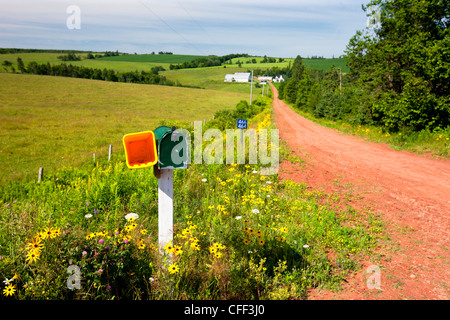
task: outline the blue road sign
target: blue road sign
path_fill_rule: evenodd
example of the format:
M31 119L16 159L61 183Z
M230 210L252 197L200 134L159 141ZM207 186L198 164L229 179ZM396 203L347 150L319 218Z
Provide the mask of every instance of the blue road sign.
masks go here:
M237 119L237 128L240 129L247 129L247 120L241 119Z

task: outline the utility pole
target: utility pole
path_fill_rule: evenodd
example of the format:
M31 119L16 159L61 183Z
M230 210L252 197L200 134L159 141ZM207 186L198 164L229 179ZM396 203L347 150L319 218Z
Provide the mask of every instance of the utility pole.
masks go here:
M250 101L250 106L252 103L252 95L253 81L253 71L252 69L251 82L251 86Z

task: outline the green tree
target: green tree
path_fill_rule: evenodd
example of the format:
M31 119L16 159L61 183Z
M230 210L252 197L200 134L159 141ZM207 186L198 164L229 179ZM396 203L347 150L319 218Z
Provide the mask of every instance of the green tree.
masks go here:
M289 70L288 75L289 78L286 83L284 87L283 97L290 103L295 103L297 98L298 89L298 85L299 81L303 78L304 65L302 59L300 55L298 55L295 60L293 64L292 69Z
M370 19L379 14L379 25L372 30L358 31L348 44L346 54L351 78L364 90L371 93L371 110L375 120L393 130L398 130L402 127L413 130L431 129L450 126L450 36L448 27L450 22L450 0L372 0L364 9Z
M4 68L5 72L8 72L8 68L11 67L12 67L12 63L10 61L6 60L4 60L2 64L2 65Z
M26 73L26 69L23 61L19 56L17 59L17 63L19 71L22 73Z

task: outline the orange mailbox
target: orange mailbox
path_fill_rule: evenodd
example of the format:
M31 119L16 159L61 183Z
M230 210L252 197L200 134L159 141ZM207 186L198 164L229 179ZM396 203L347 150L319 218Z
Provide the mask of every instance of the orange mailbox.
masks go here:
M155 165L158 161L156 145L155 136L152 131L145 131L147 132L142 132L124 135L123 139L123 143L125 148L127 166L132 169L139 168L149 167Z

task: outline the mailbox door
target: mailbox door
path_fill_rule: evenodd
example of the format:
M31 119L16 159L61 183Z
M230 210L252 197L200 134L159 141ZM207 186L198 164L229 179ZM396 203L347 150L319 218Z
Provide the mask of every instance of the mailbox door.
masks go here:
M157 163L157 151L155 137L153 131L146 131L132 134L128 134L123 137L123 143L125 148L126 156L126 163L129 168L142 168L152 166Z

